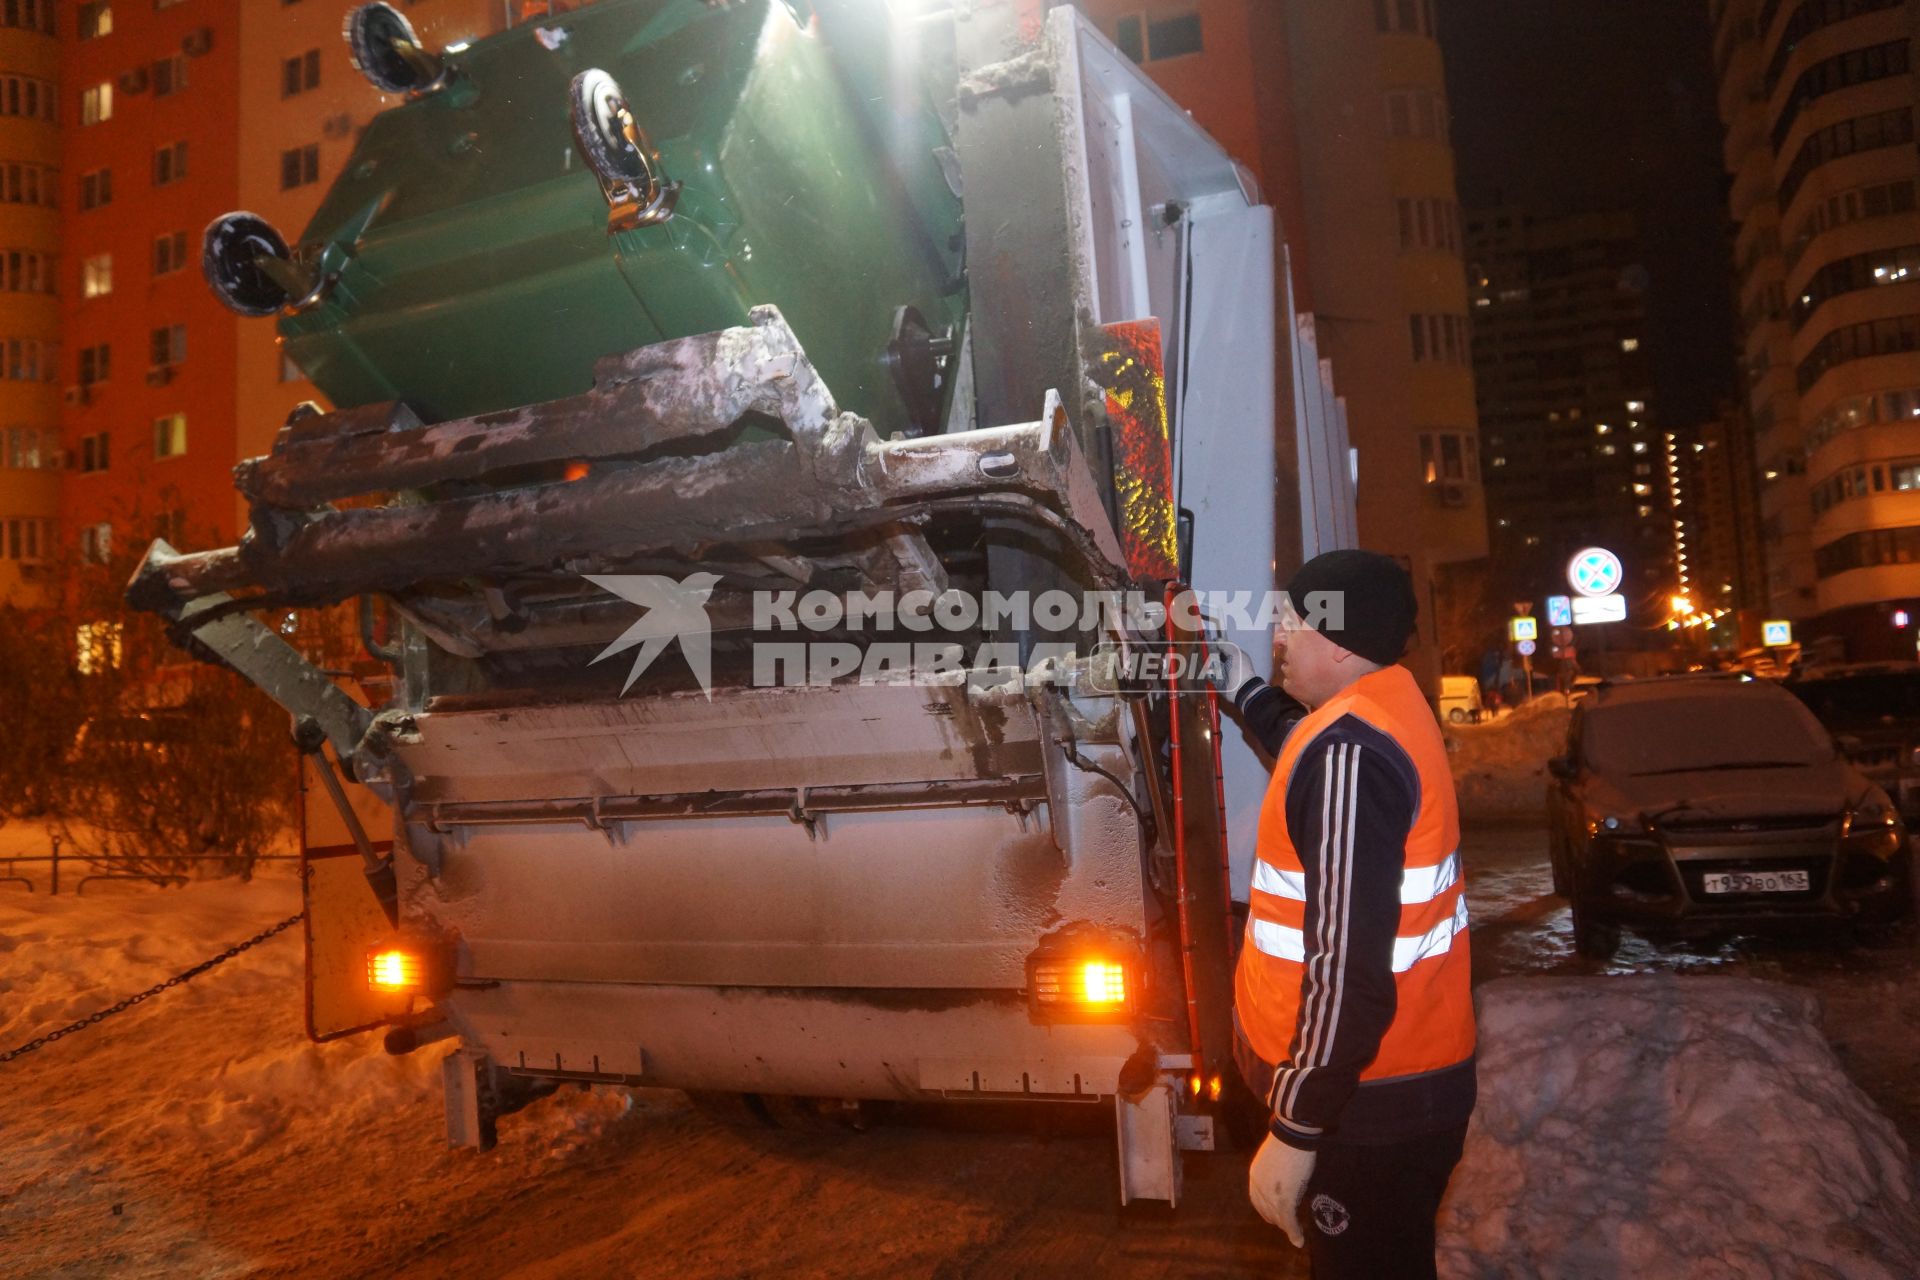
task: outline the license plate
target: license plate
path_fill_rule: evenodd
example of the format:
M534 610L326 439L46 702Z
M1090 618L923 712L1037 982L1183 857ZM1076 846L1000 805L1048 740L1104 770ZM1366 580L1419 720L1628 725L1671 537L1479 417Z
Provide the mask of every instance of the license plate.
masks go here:
M1811 888L1809 872L1804 870L1782 870L1778 871L1736 871L1704 874L1703 879L1704 890L1707 894L1808 892Z

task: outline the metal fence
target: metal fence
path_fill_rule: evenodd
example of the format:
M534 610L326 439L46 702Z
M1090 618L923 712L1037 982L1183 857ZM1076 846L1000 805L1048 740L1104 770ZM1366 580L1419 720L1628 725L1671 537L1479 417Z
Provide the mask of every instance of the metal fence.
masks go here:
M83 894L86 884L104 881L141 881L163 885L185 885L191 877L166 870L154 870L153 863L240 862L236 855L217 853L170 854L160 859L117 857L111 855L62 853L62 837L52 834L48 854L0 856L0 884L18 884L30 892L38 891L39 883L19 870L23 865L42 866L48 893L59 895L64 875L75 895ZM245 862L298 861L299 854L260 854Z

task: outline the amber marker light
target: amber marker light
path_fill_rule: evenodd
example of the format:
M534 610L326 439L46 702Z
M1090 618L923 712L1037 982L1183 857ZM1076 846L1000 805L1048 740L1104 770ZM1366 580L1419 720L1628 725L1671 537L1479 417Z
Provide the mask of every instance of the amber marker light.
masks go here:
M368 985L373 992L385 994L418 994L425 990L426 967L421 956L401 948L389 946L373 950L368 956Z
M1082 1000L1089 1008L1122 1007L1127 1001L1127 986L1125 970L1122 966L1104 961L1087 961L1081 967Z
M1112 953L1089 955L1084 945L1044 948L1027 959L1029 1009L1036 1022L1111 1022L1128 1020L1133 1014L1136 976L1128 962Z

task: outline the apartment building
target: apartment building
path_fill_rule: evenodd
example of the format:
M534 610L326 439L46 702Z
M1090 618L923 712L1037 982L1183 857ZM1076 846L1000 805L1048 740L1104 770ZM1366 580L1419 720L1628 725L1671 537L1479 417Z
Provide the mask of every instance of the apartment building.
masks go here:
M1565 593L1565 567L1576 550L1598 544L1622 558L1630 619L1645 626L1666 621L1673 594L1688 589L1690 577L1678 482L1694 441L1660 425L1646 348L1648 278L1636 221L1627 213L1542 214L1506 207L1469 211L1466 227L1474 308L1474 349L1494 574L1502 597L1518 600Z
M353 69L341 33L350 0L95 0L63 7L53 39L40 35L57 91L46 151L56 178L60 257L47 328L58 349L39 369L60 440L59 524L80 554L103 559L123 537L138 543L158 534L191 546L235 538L246 520L231 485L235 461L265 451L291 408L316 393L279 354L271 320L243 320L214 301L199 270L201 232L214 217L240 207L263 215L295 242L369 117L392 103ZM424 38L443 43L490 34L508 19L498 0L418 0L406 9Z
M1910 0L1711 0L1732 217L1735 221L1744 386L1753 427L1769 612L1798 621L1798 639L1829 638L1853 657L1913 656L1912 639L1891 620L1920 600L1920 212L1913 41L1920 5Z
M59 47L54 0L18 0L0 7L0 603L36 604L48 563L57 555L62 450L56 362L59 342L61 272Z
M1487 554L1462 236L1434 0L1079 0L1079 6L1254 174L1279 217L1292 259L1298 310L1315 315L1321 353L1332 360L1358 462L1359 533L1362 546L1400 556L1413 572L1422 603L1421 641L1409 662L1430 686L1438 676L1437 579L1444 567Z

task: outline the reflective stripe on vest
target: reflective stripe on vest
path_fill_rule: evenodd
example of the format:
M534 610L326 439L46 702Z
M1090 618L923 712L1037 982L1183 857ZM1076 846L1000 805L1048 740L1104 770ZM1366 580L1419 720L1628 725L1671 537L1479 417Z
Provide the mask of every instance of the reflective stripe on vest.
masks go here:
M1399 899L1402 905L1415 905L1430 902L1458 882L1461 872L1460 853L1456 850L1436 866L1407 868L1403 873ZM1256 858L1254 866L1253 888L1275 896L1302 902L1306 900L1304 872L1289 872L1280 870L1264 860Z
M1395 938L1391 965L1395 973L1406 973L1422 960L1443 954L1450 950L1457 935L1464 934L1468 928L1468 910L1463 896L1457 903L1454 914L1422 935ZM1305 938L1302 930L1254 918L1249 920L1249 933L1255 949L1274 958L1299 963L1305 960Z

